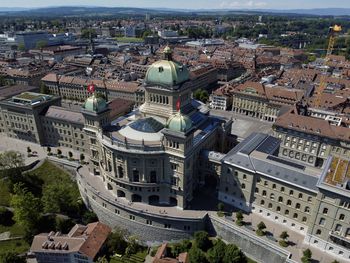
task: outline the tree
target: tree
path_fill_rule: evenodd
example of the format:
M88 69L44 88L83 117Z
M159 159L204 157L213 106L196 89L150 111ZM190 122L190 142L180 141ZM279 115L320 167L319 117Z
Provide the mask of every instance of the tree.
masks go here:
M211 263L221 263L225 255L226 245L221 239L218 239L215 243L213 247L208 250L207 255L208 261Z
M68 233L73 226L75 225L71 218L66 219L61 217L56 217L55 220L55 225L56 231L60 231L62 233Z
M25 44L23 43L19 43L18 46L18 50L23 51L27 50L26 49Z
M244 254L237 246L233 244L229 244L228 246L227 244L225 251L225 255L222 262L225 263L243 263L247 262L247 259Z
M83 153L81 153L80 156L80 161L83 162L84 162L85 157Z
M27 151L28 157L29 157L32 151L30 147L29 146L27 147Z
M198 89L193 93L193 97L196 99L201 101L205 103L208 100L209 96L208 92L206 90Z
M288 231L283 231L280 235L279 237L282 239L279 241L279 243L282 247L286 247L288 246L288 242L285 240L288 239L289 235L287 232Z
M194 237L196 246L200 249L204 251L207 251L211 244L208 233L204 231L197 231L199 232L195 232Z
M7 152L0 153L0 170L6 169L10 169L19 168L23 166L24 166L24 162L23 155L18 152L14 151L5 151Z
M139 245L135 236L132 236L128 238L128 244L126 248L125 253L128 257L129 256L133 254L136 254L138 251L140 247L140 245Z
M57 149L57 155L60 156L62 155L62 151L59 149Z
M10 226L11 225L14 223L12 219L13 215L13 213L11 211L4 207L0 207L0 225Z
M98 221L98 217L97 216L94 212L87 210L83 215L82 220L85 225L91 223Z
M1 255L0 256L0 262L5 263L24 263L26 262L25 258L21 257L19 257L16 253L12 252L7 252Z
M42 191L42 198L41 198L43 206L44 212L49 213L61 213L73 215L78 211L80 206L79 202L80 196L79 192L77 189L75 184L68 178L62 178L61 180L51 183L45 185Z
M244 217L242 212L240 211L239 210L236 214L236 223L238 226L242 226L243 225L243 221Z
M41 49L47 46L48 42L47 44L47 41L43 40L39 40L36 44L36 48Z
M312 254L311 250L309 249L307 249L303 251L303 257L301 259L302 263L309 263L311 262Z
M120 254L124 254L128 244L125 239L127 235L127 231L123 229L119 228L115 228L112 233L110 233L107 239L106 245L108 254L112 255L116 253Z
M198 248L197 246L193 246L189 251L189 259L190 263L196 263L200 262L202 263L206 263L207 261L206 257L203 251Z
M264 229L266 229L266 227L265 223L261 221L257 226L257 230L256 232L258 236L262 236L265 235Z
M40 93L45 94L49 94L50 93L48 88L45 84L44 82L40 82Z
M219 204L218 202L218 210L220 211L224 211L224 205L221 201Z
M90 29L86 28L88 29L83 29L81 32L81 38L88 39L92 38L93 39L97 37L97 35L96 30L92 29Z
M40 199L36 197L30 192L25 188L24 188L22 182L14 185L13 193L14 193L11 197L10 203L14 210L14 220L19 224L27 231L31 231L35 229L40 218L41 214L41 206Z

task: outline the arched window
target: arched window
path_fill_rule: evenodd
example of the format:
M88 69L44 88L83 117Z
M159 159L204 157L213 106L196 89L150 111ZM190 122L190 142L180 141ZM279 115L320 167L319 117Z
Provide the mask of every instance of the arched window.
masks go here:
M316 235L321 235L321 230L319 228L316 232Z
M306 216L305 218L304 216L302 219L302 222L306 222L307 220Z
M273 200L275 199L275 197L274 193L271 193L270 195L270 199Z
M266 196L266 190L263 190L262 195L265 196Z
M290 205L292 204L291 200L287 200L287 205L291 206Z
M260 204L263 205L265 204L265 201L263 200L261 200Z
M344 214L340 214L339 219L340 220L344 220L345 219L345 215Z
M283 197L281 195L278 199L278 202L282 203L283 201Z
M289 215L289 210L285 210L285 215Z
M301 206L300 203L296 203L296 209L300 209Z
M323 210L323 214L327 214L328 212L328 208L324 208Z
M281 210L280 206L277 206L276 211L278 212L282 211Z
M268 206L268 208L272 208L272 203L269 203Z
M244 183L243 183L241 187L242 189L246 189L244 188L246 187Z
M134 171L133 169L133 182L139 182L139 178L140 180L139 175L139 171L135 169Z
M293 216L294 219L297 219L298 218L298 214L296 213L294 213Z
M285 188L283 187L281 187L280 191L283 192L285 191Z

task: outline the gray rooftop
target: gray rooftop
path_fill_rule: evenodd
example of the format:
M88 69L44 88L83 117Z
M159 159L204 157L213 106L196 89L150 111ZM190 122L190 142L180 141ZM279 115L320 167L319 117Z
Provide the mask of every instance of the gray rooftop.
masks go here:
M82 113L69 110L61 107L55 106L50 106L45 115L45 117L54 119L61 120L67 122L71 122L80 124L84 124L84 119Z
M312 191L317 191L316 184L322 171L313 167L306 166L272 155L280 144L278 139L268 135L260 133L253 133L247 138L229 152L223 160L224 163L231 165L257 173L298 187Z

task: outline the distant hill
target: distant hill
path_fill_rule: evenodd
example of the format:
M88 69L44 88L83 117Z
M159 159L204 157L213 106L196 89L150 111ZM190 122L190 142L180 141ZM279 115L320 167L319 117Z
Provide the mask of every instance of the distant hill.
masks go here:
M211 9L181 9L159 8L148 8L120 7L77 6L76 6L64 6L60 7L51 7L31 9L19 8L0 8L0 15L25 16L91 16L130 15L158 14L217 14L240 13L248 14L250 13L254 14L258 13L287 14L305 15L324 16L350 16L350 8L330 8L308 9L291 9L287 10L265 9L237 9L233 10Z

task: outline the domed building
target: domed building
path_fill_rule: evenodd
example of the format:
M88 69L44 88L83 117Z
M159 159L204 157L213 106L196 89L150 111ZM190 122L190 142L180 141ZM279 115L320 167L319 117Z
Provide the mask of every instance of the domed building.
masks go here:
M163 60L154 63L148 70L144 81L145 95L145 103L137 110L128 115L113 121L108 120L108 109L104 100L93 95L85 102L82 111L85 121L84 129L89 142L88 148L90 152L89 171L84 171L85 167L79 170L78 182L79 188L85 203L92 208L102 222L108 223L112 227L116 225L128 228L130 232L145 240L167 240L184 238L196 231L204 228L205 220L205 213L189 210L195 189L205 182L205 177L199 173L199 156L203 150L221 150L226 144L226 136L231 133L231 126L232 122L214 118L198 110L198 105L191 97L191 84L188 70L184 65L172 60L171 48L165 48ZM152 229L152 233L144 230L144 226Z

